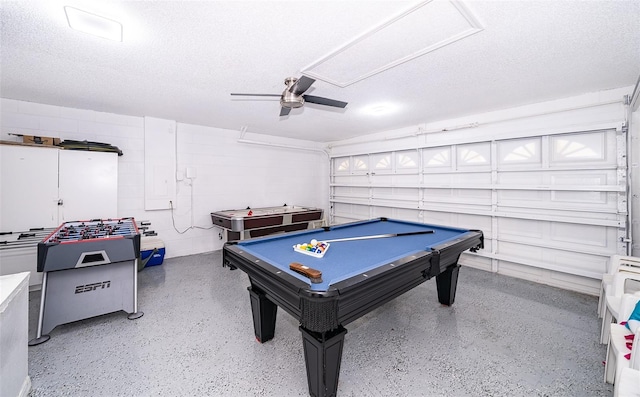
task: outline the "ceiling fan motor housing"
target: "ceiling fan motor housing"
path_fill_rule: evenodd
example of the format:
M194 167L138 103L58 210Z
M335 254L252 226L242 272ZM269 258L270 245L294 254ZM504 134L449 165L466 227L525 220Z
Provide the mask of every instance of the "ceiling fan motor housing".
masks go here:
M305 101L301 95L297 95L291 92L290 93L287 88L283 93L281 97L280 103L282 107L294 108L298 108L303 106Z
M304 106L304 99L301 95L297 95L292 92L292 88L299 79L295 77L289 77L285 79L284 83L287 87L283 92L281 98L280 103L282 107L293 108L298 108Z

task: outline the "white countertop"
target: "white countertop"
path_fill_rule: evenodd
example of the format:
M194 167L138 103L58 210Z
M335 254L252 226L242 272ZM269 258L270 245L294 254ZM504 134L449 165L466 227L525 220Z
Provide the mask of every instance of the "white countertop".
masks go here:
M13 298L20 290L22 288L28 288L28 282L30 274L29 272L23 272L19 273L11 274L8 275L0 276L0 312L4 311L9 303Z

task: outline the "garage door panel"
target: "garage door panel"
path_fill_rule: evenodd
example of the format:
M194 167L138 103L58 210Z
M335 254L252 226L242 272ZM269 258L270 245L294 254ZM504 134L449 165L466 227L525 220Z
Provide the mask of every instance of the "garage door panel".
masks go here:
M482 203L491 203L492 195L491 190L487 189L456 189L452 192L454 197L467 198L477 200L482 200Z
M369 193L368 188L357 187L349 186L336 186L334 189L334 196L339 196L350 197L354 196L359 197L368 197Z
M426 187L443 185L443 187L454 186L466 186L489 185L491 184L491 172L467 172L445 173L435 173L425 173L423 177L422 182Z
M547 230L548 226L545 222L523 219L504 218L498 219L497 223L499 232L498 237L500 239L513 239L516 237L541 240Z
M558 135L550 137L550 165L562 167L567 165L603 163L616 164L616 152L615 131L601 131L600 132L569 134Z
M444 172L452 169L452 149L449 145L440 147L426 148L422 149L422 161L424 172Z
M486 241L487 239L491 239L493 235L492 230L492 221L490 216L486 216L470 214L445 212L425 211L421 211L418 221L429 224L444 225L473 229L478 229L482 230Z
M413 174L397 174L392 176L391 179L391 183L396 185L415 184L415 182L418 177L417 173ZM374 182L375 184L375 179Z
M543 251L545 250L540 247L532 245L526 245L500 240L497 244L497 253L503 256L509 256L515 258L531 260L541 262L544 254Z
M573 251L606 255L610 250L615 250L617 242L617 228L591 225L529 220L514 219L512 220L502 220L498 221L499 240L514 244L518 244L561 249Z
M600 280L582 277L577 276L569 273L557 272L549 272L548 279L552 282L550 284L577 291L589 293L587 292L597 290L600 288Z
M463 228L470 229L482 230L484 235L485 239L489 239L493 238L492 225L492 220L490 216L486 216L467 214L458 214L457 221L456 225Z
M552 269L555 269L566 273L579 274L592 277L601 275L606 272L606 268L607 258L583 253L578 253L569 251L555 250L547 249L544 254L544 262L550 264Z
M371 189L373 199L374 198L393 198L401 200L412 199L414 202L419 199L419 189L415 188L408 188L386 187L376 187Z
M423 200L425 203L432 202L441 202L474 203L481 205L492 205L492 193L490 189L422 189L423 193Z
M533 203L540 203L548 201L549 192L545 191L519 190L499 190L497 194L498 205L512 205L514 204L520 206L533 205Z
M407 209L401 208L396 208L393 217L396 218L403 220L412 221L418 221L418 219L420 211L418 210Z
M585 293L590 293L591 291L598 290L600 285L600 280L591 279L583 276L575 275L563 272L557 272L549 269L539 268L532 266L528 266L518 263L500 260L498 263L498 273L529 280L535 282L544 282L547 284L569 289ZM471 262L471 266L475 266Z
M342 175L340 176L336 176L333 180L334 183L339 184L364 184L368 183L368 176L366 175Z
M435 173L431 174L424 174L422 182L426 186L436 186L441 185L445 187L451 185L452 178L451 174L440 174Z
M371 217L374 218L382 217L393 218L394 216L394 208L390 206L389 207L385 207L373 206L375 207L371 207Z
M490 185L492 180L491 172L459 172L451 175L451 183L455 186L475 186L479 185L483 186Z
M499 172L498 175L497 185L507 185L536 186L545 184L545 172Z
M565 171L555 171L547 173L550 177L550 181L551 185L570 186L594 186L596 189L598 186L617 185L617 175L615 169L610 169L608 170L587 170Z
M550 194L550 202L561 203L590 204L594 205L594 208L611 204L610 208L612 209L616 207L616 202L612 200L608 200L609 194L605 192L589 191L585 192L579 191L552 191Z
M619 223L618 215L605 212L594 212L588 209L580 210L574 205L572 208L568 207L565 209L556 207L544 206L537 208L533 206L525 207L520 207L498 206L498 212L501 217L506 217L520 219L529 219L552 220L562 221L570 223L583 224L593 224L605 226L611 226Z
M507 169L540 168L542 164L542 149L541 151L542 139L540 136L535 138L512 139L497 142L497 166L499 170Z
M539 170L535 172L498 172L498 186L503 185L528 186L545 188L549 186L560 186L564 187L577 186L591 186L595 189L605 186L613 186L617 185L617 174L615 169L610 169L604 170L601 169L597 170Z
M492 270L492 261L490 258L467 254L468 253L463 253L460 258L459 262L462 266L466 266L491 272Z
M534 266L522 265L522 263L518 263L513 261L499 260L498 273L505 275L510 276L527 279L533 281L537 281L542 279L545 273L545 269L538 267Z
M369 219L369 208L368 204L361 204L339 203L333 203L333 211L336 216L342 218L342 221L339 223L349 222L354 220L365 219Z
M483 169L490 170L491 164L491 146L489 142L483 142L479 143L457 145L456 150L456 169L462 170L472 168L477 171Z
M385 175L375 174L370 178L370 183L375 186L376 185L393 185L414 184L417 178L417 174L387 174Z
M449 189L445 188L441 189L436 189L424 188L423 191L425 197L452 197L453 195L453 189Z
M615 193L581 192L532 191L502 191L497 193L497 207L499 211L520 211L516 208L548 209L549 211L558 210L563 212L565 216L570 215L567 211L580 211L615 212L617 208L617 196ZM601 214L591 214L587 217L593 217L600 218Z
M444 225L455 225L452 223L453 218L456 214L449 212L443 212L431 211L425 210L427 211L423 211L422 218L422 222L431 224Z
M493 238L492 227L492 220L490 216L482 215L477 215L469 213L459 212L454 214L452 219L455 223L456 227L460 227L470 229L479 229L483 231L485 238Z
M448 213L452 211L455 211L459 213L476 213L480 211L482 212L489 213L491 210L491 205L485 205L483 206L476 203L466 203L458 201L452 201L440 202L432 201L426 202L426 200L420 208L427 209L434 213Z
M514 259L519 259L518 262L536 267L543 268L591 277L599 276L606 271L606 260L603 261L603 257L597 256L591 254L544 247L531 246L527 246L520 244L500 241L498 244L498 254L501 256L507 256Z
M559 223L550 223L550 233L549 237L550 241L567 243L573 247L583 247L586 251L595 247L603 248L607 250L615 249L617 237L617 230L613 228L608 228L600 226L579 224Z

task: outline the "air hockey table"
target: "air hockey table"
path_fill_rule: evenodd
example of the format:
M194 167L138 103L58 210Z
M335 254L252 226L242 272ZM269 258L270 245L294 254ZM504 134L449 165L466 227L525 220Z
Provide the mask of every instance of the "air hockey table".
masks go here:
M484 239L481 231L380 218L370 220L227 243L223 251L223 262L247 272L250 282L249 289L255 336L262 344L274 337L277 308L281 308L299 320L302 336L310 396L321 397L336 395L343 343L346 332L345 325L431 278L436 278L439 303L452 306L455 298L459 268L458 261L460 254L469 249L474 251L483 247ZM301 252L300 248L308 243L328 247L321 253Z
M37 248L37 271L43 273L40 307L36 338L29 342L30 347L45 342L50 338L48 334L59 325L121 310L129 313L128 319L136 319L144 315L137 307L137 261L140 255L140 233L133 217L117 219L65 222L40 242Z
M254 237L258 237L281 232L288 232L307 229L311 222L323 220L323 210L318 208L290 205L285 205L277 207L267 207L251 209L252 208L211 212L212 223L226 230L227 237L227 241L240 240Z

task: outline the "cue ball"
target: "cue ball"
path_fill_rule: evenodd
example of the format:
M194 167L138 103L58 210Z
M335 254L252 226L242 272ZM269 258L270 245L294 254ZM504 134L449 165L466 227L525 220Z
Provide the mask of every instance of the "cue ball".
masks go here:
M316 239L312 239L310 242L311 245L313 246L317 245L318 241Z

